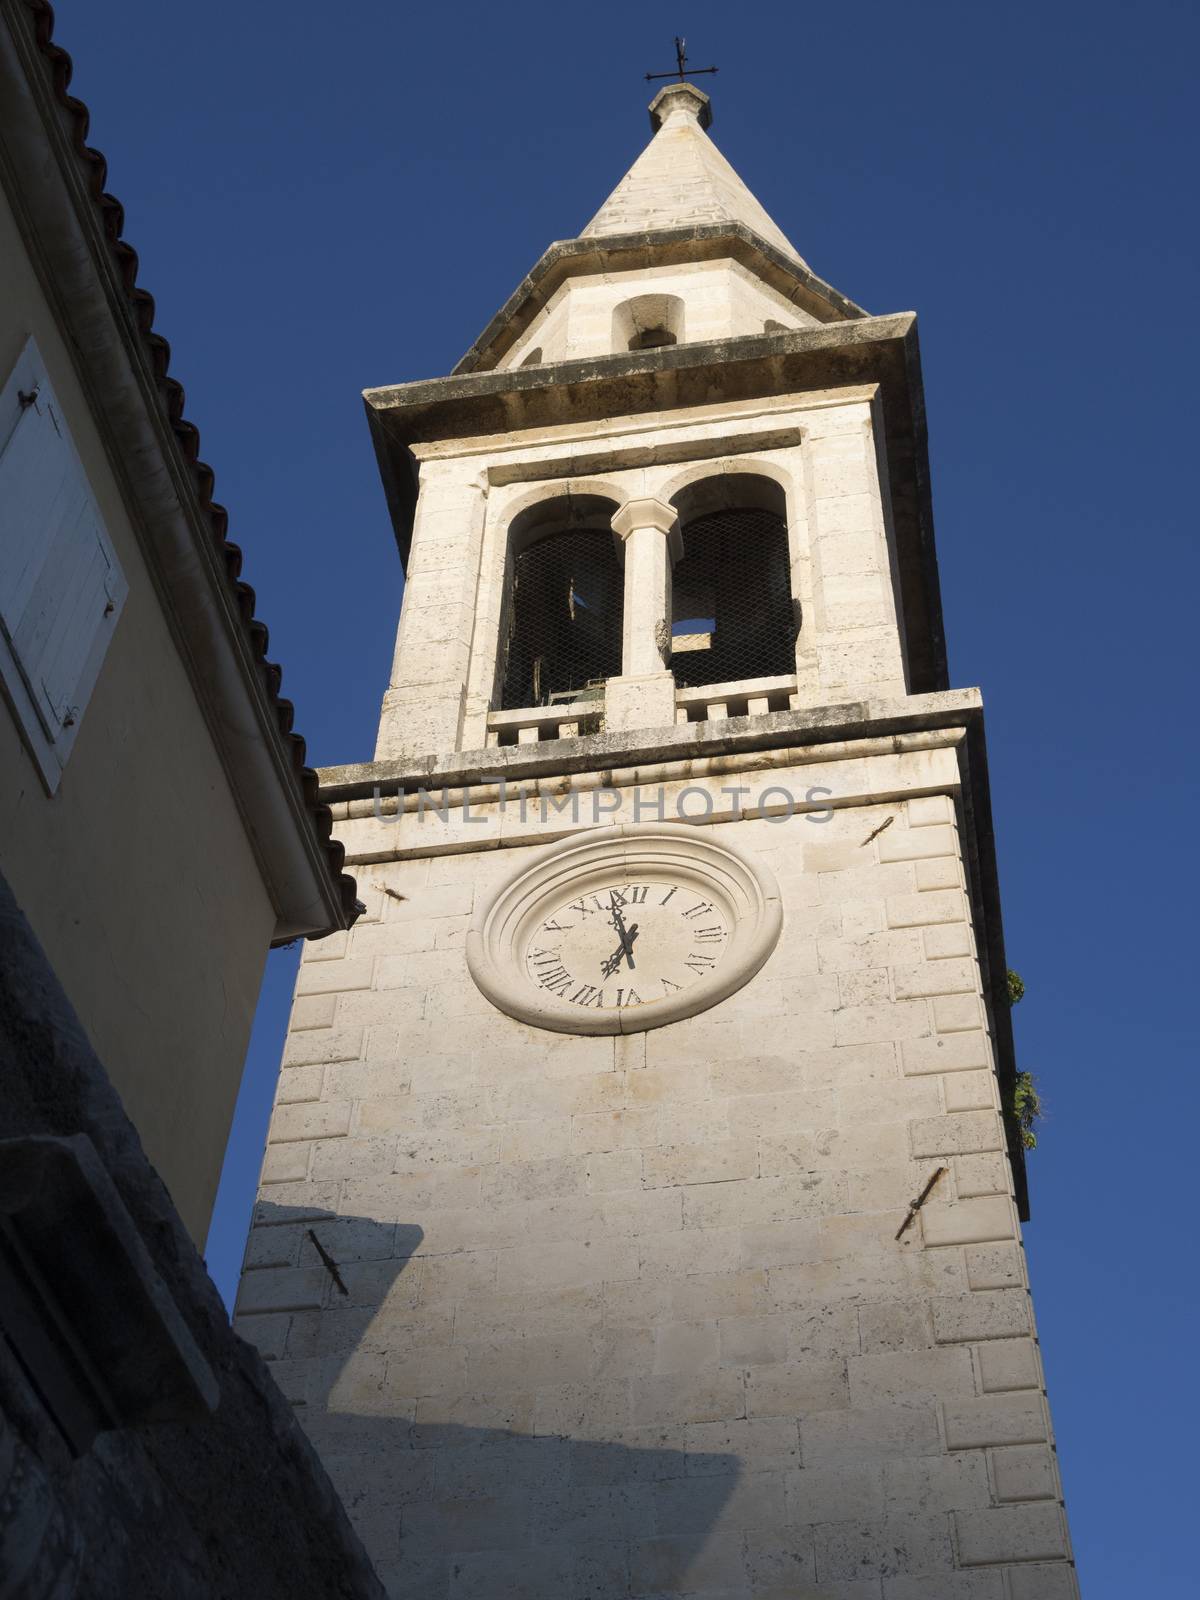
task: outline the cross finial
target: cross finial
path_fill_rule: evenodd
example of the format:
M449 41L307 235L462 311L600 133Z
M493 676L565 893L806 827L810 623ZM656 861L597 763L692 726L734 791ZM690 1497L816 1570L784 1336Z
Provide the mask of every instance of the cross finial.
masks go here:
M647 82L665 78L676 78L682 83L686 77L707 74L715 74L719 69L715 66L698 69L688 69L686 51L686 40L677 35L674 40L677 62L677 67L675 71L656 73L647 73L645 77Z

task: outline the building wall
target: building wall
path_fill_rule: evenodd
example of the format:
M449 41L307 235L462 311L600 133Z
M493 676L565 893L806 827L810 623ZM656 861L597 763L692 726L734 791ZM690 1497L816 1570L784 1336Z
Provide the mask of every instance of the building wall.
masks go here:
M97 1600L294 1600L300 1571L306 1600L381 1600L383 1592L327 1476L262 1362L231 1330L224 1306L41 948L0 874L0 1148L5 1230L0 1349L0 1573L6 1595L32 1600L53 1596ZM91 1370L46 1356L65 1341L87 1355ZM13 1258L36 1263L38 1277L23 1291Z
M57 793L48 798L7 706L0 704L0 864L195 1240L204 1242L274 917L236 805L178 653L90 410L6 204L0 201L0 371L8 373L30 334L34 335L131 589Z
M956 739L952 734L811 749L792 766L775 750L737 774L752 792L733 821L727 769L700 765L681 781L712 796L712 827L771 866L784 892L781 942L754 980L720 1005L670 1027L613 1039L540 1032L497 1013L473 986L462 951L472 913L533 846L589 823L480 805L471 825L406 814L343 823L369 910L347 939L308 947L301 968L236 1324L264 1352L318 1447L392 1593L459 1600L690 1593L845 1600L1063 1600L1075 1594L961 856ZM764 785L831 791L830 811L756 816L754 795ZM898 1240L911 1201L940 1168L929 1202Z

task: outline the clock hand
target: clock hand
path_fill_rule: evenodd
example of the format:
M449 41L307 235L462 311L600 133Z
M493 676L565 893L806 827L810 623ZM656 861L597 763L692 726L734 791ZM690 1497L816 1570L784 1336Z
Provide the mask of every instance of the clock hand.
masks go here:
M632 938L636 936L638 924L634 924L631 928L627 928L620 908L614 905L610 909L610 917L621 941L622 947L628 956L630 966L633 966L631 947Z
M632 950L632 945L638 934L638 925L634 924L626 930L623 926L617 930L622 941L616 951L602 963L602 972L605 977L612 977L619 968L623 957L627 960L630 969L635 969Z
M610 909L610 919L621 941L622 948L627 948L628 938L626 926L621 911L617 906L613 905Z

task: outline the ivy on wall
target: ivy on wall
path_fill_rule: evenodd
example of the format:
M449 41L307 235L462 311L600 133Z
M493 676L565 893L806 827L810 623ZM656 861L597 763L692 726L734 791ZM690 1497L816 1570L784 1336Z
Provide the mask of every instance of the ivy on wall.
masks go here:
M1037 1147L1036 1125L1042 1114L1041 1101L1031 1073L1024 1071L1017 1074L1012 1096L1011 1109L1017 1124L1022 1145L1027 1151Z
M1027 1151L1037 1147L1036 1126L1042 1115L1042 1103L1032 1075L1028 1070L1017 1073L1010 1103L1007 1108L1016 1123L1022 1145ZM1025 985L1020 975L1010 969L1007 973L1007 988L1010 1007L1019 1003L1025 994Z

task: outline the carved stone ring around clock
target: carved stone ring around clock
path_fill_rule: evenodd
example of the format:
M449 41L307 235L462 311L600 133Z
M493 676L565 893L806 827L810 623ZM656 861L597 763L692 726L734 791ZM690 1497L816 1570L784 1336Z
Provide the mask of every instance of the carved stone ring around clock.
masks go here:
M610 826L589 830L534 854L478 910L467 940L467 965L480 991L503 1012L534 1027L587 1034L637 1032L675 1022L728 998L757 972L775 947L782 921L780 890L767 866L731 841L736 829L663 824ZM614 951L611 941L614 929L620 942Z

